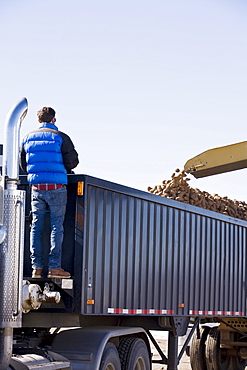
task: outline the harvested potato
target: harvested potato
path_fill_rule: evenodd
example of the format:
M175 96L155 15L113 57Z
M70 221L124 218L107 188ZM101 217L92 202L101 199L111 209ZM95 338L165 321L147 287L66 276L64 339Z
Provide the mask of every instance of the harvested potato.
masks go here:
M221 197L217 194L212 194L212 195L205 191L202 191L196 188L194 189L188 185L188 181L190 180L185 172L178 169L176 169L169 180L163 180L161 185L157 185L153 187L148 187L148 192L164 197L197 206L206 209L214 211L228 215L232 217L235 217L240 219L247 220L247 205L244 201L231 200L227 197Z

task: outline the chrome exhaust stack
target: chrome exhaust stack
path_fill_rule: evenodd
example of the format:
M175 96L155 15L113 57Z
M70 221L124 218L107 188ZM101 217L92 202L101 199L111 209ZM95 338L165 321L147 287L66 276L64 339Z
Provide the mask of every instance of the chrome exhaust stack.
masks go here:
M17 188L17 184L19 176L19 161L20 139L20 132L21 124L27 113L28 107L28 103L26 98L22 98L16 105L14 105L11 109L7 115L5 122L4 133L3 158L3 177L6 177L6 188L10 188L12 184L15 185L15 189Z
M11 189L9 188L17 189L17 186L19 174L19 158L20 136L20 129L22 121L25 117L27 113L28 105L27 99L23 98L15 105L11 108L6 117L4 128L4 142L3 151L2 174L0 177L0 244L2 243L5 237L6 232L6 228L3 224L4 210L4 188Z
M20 136L20 129L22 121L26 115L28 106L27 99L24 98L11 108L6 118L4 132L3 161L3 167L2 175L0 179L0 276L0 346L0 370L7 370L12 353L13 328L21 327L22 323L22 291L23 269L24 232L25 198L25 192L17 189L19 174L19 158Z

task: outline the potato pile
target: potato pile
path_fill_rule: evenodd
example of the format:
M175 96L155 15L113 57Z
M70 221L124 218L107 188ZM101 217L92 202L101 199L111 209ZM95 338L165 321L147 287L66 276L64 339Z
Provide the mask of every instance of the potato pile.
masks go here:
M177 168L172 175L170 180L164 180L161 185L157 185L153 187L148 187L148 192L164 197L197 206L202 208L221 213L240 219L247 220L247 203L235 200L231 200L227 197L221 197L217 194L212 194L212 195L205 191L202 191L196 188L191 188L188 183L189 179L184 171L179 172L181 171Z

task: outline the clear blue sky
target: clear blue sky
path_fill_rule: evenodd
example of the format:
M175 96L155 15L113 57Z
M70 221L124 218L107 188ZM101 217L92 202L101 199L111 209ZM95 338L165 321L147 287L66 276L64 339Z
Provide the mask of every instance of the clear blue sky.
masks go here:
M70 135L80 156L80 164L76 171L144 190L169 178L175 168L181 168L188 159L210 148L247 140L246 130L247 118L247 3L242 0L151 0L127 0L123 1L75 0L0 0L0 129L2 134L6 115L11 106L24 96L29 100L29 111L22 127L22 136L37 127L36 111L44 105L52 106L57 112L57 124L60 130ZM191 186L235 199L247 201L247 169L191 181Z

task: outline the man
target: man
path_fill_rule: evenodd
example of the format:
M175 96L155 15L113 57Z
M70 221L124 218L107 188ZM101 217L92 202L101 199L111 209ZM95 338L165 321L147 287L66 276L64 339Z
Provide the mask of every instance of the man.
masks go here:
M65 134L59 131L55 124L55 111L50 107L44 107L36 113L40 124L38 129L29 133L24 137L21 148L21 155L20 160L22 169L28 174L27 178L31 188L31 201L32 221L30 239L30 245L32 270L32 278L41 278L43 274L42 234L44 223L45 214L48 206L50 210L50 222L51 226L50 245L50 250L48 258L48 278L70 278L70 273L61 268L61 250L64 232L63 225L66 208L67 198L67 192L66 185L68 181L67 174L79 164L78 155L70 138Z

